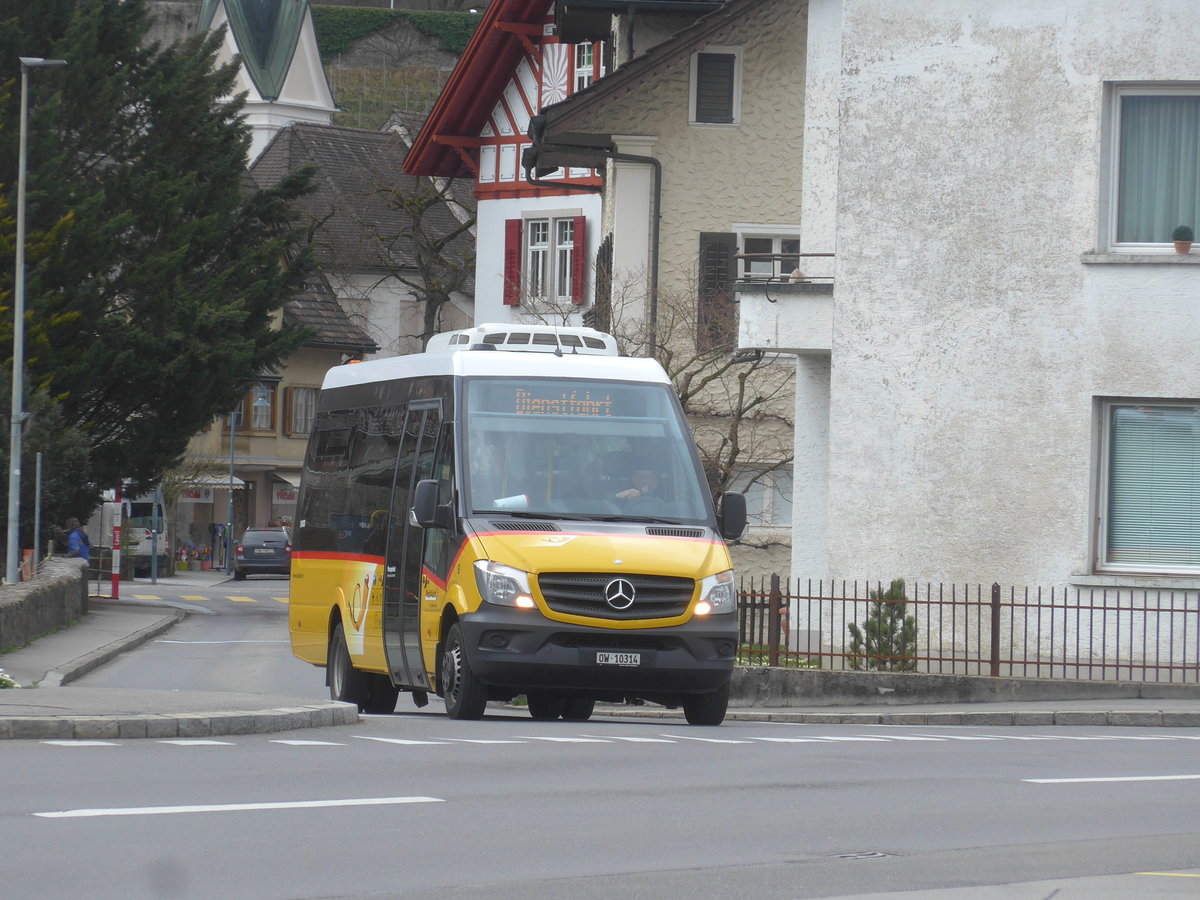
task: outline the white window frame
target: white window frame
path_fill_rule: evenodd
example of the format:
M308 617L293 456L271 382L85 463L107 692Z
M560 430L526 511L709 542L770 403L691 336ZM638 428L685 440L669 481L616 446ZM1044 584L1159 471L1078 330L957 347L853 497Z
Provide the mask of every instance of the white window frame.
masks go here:
M1122 98L1130 96L1200 96L1200 83L1192 82L1114 82L1107 86L1105 115L1104 168L1108 177L1104 180L1101 201L1102 216L1101 227L1101 243L1110 253L1174 253L1173 242L1118 242L1121 118ZM1200 235L1200 222L1179 224L1191 224Z
M800 226L747 223L734 223L733 228L737 241L737 251L739 255L746 253L746 239L772 239L773 253L780 254L783 241L795 241L799 253ZM739 258L736 278L740 281L765 281L765 274L751 273L750 268L750 261ZM779 260L773 260L771 276L777 278L789 275L792 270L782 271Z
M742 58L742 48L737 46L718 46L714 45L692 54L690 63L688 120L690 125L699 127L720 128L736 127L740 125L743 63ZM700 53L733 55L734 59L734 70L732 90L732 122L726 123L703 122L696 120L698 64Z
M1110 528L1109 524L1112 457L1112 426L1114 410L1118 408L1146 408L1154 410L1178 409L1184 411L1194 411L1196 417L1197 447L1200 451L1200 401L1173 399L1108 398L1097 401L1098 420L1098 461L1094 489L1096 516L1096 532L1094 558L1094 569L1097 573L1113 575L1130 574L1150 574L1200 577L1200 559L1194 564L1174 562L1159 564L1147 561L1127 562L1109 562Z
M792 529L792 504L794 500L793 470L791 466L783 466L764 473L772 463L761 462L737 465L730 489L746 494L749 523L752 528L783 531ZM761 512L756 512L755 507L761 501Z
M581 209L571 210L549 210L525 213L522 217L523 295L530 300L540 300L571 303L574 266L574 255L578 250L574 232L574 219L582 214ZM546 242L535 245L533 240L535 224L538 228L545 227ZM570 240L565 242L561 229L564 224L570 231ZM540 286L534 276L540 267Z
M587 88L595 79L595 59L599 45L588 42L574 45L574 75L573 92L578 92Z

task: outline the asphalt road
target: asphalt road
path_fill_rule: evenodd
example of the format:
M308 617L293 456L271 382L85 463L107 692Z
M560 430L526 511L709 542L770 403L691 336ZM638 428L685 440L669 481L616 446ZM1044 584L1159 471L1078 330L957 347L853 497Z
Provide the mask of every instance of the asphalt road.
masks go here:
M788 897L1073 898L1197 896L1200 884L1200 732L1195 729L839 726L729 722L719 728L694 728L668 721L597 716L591 723L537 723L518 711L493 707L482 722L453 722L433 704L426 711L367 718L353 726L205 740L10 742L0 746L0 831L5 845L2 896L17 898L316 898L383 897L460 898ZM112 684L174 678L189 688L253 677L267 691L324 693L323 672L292 660L277 631L286 625L279 584L225 584L210 598L185 600L209 611L87 677Z

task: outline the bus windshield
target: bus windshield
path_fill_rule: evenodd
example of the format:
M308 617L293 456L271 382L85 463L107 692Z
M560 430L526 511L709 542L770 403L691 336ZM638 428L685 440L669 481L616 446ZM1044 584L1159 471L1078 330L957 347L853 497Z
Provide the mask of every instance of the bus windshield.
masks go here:
M689 432L668 385L567 379L476 378L465 383L463 427L467 508L473 512L503 511L562 518L621 519L674 522L707 522L710 517L704 478L695 461Z

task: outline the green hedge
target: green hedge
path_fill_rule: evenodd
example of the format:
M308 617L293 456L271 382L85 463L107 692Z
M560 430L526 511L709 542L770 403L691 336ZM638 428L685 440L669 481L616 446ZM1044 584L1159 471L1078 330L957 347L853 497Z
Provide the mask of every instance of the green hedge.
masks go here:
M352 7L312 6L314 29L322 61L328 63L339 54L346 52L355 42L388 27L401 18L408 19L421 33L437 39L440 49L460 56L482 17L476 13L462 12L396 10Z

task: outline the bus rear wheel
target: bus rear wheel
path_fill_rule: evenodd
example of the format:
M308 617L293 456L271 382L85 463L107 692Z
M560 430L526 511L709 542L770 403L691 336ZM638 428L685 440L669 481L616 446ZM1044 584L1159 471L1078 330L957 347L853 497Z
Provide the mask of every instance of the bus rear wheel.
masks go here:
M576 722L584 722L590 719L594 709L595 701L592 697L568 697L563 705L562 717L565 721Z
M564 699L562 695L546 692L532 692L527 695L528 707L531 718L537 721L552 721L557 719L563 714L564 704Z
M385 674L368 674L367 698L363 711L368 713L379 714L389 714L394 713L400 690L392 682L390 677Z
M331 699L343 702L353 703L362 711L369 703L369 685L366 674L354 668L349 655L344 633L343 625L339 623L335 628L331 637L327 658L328 680Z
M456 622L448 632L443 653L442 669L443 696L448 716L457 719L479 719L483 716L487 700L487 686L476 677L470 666L461 626Z
M707 725L711 726L720 725L726 716L729 694L729 682L712 693L685 696L683 702L684 711L686 719L690 725Z

